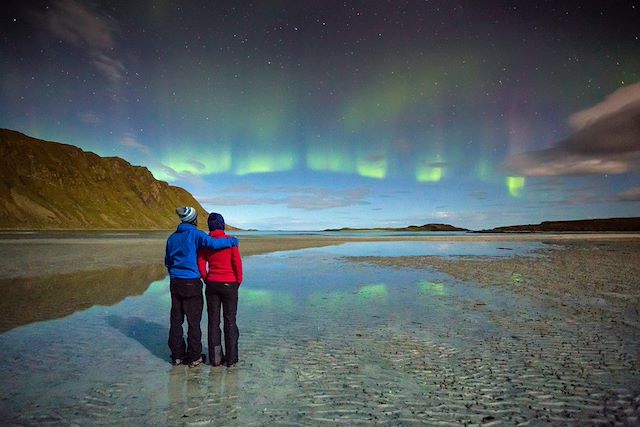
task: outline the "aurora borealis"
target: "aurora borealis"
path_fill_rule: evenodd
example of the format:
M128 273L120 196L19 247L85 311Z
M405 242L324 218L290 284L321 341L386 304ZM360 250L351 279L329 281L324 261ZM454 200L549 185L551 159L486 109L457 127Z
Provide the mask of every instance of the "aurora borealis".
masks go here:
M0 42L0 125L39 138L72 144L104 156L117 156L150 169L157 178L188 189L208 210L222 213L230 224L245 228L307 230L348 226L395 227L436 222L474 229L553 220L640 215L640 2L630 1L396 1L134 1L11 1L3 8Z

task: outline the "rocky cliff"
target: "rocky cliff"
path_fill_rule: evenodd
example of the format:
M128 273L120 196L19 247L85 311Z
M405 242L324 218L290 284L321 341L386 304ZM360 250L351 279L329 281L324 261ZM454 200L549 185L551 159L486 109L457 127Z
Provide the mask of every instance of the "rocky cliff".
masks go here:
M206 225L206 213L200 204L185 190L155 179L146 167L134 166L119 157L101 157L93 153L84 151L74 146L36 139L14 131L0 128L0 229L172 229L177 225L176 206L194 206L199 212L202 223Z

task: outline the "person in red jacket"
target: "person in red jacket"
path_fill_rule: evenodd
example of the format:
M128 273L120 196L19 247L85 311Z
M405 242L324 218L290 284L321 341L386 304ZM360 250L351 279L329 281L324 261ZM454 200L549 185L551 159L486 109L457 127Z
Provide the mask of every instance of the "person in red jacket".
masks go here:
M219 250L203 249L198 252L198 267L206 285L206 293L208 317L208 341L210 362L214 367L224 364L228 367L234 366L238 361L238 346L239 332L236 322L236 317L238 298L238 289L243 279L242 262L238 246ZM214 238L228 238L224 231L225 225L223 216L218 213L211 213L208 218L209 235ZM220 315L221 306L223 311L225 348L223 353L221 342Z

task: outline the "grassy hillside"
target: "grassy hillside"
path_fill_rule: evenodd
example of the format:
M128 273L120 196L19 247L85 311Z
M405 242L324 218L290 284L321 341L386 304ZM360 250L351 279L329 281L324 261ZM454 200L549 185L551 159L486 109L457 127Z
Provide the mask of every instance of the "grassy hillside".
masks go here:
M190 193L185 190L155 179L147 168L133 165L118 157L101 157L93 153L84 151L74 146L35 139L15 131L0 129L0 228L9 229L173 229L178 223L175 208L179 206L194 206L198 211L201 224L206 227L206 212Z

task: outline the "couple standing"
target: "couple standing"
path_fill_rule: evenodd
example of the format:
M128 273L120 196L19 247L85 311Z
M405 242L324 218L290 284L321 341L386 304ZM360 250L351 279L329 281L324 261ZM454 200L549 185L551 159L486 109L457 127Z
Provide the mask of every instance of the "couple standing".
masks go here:
M203 309L202 278L206 284L207 309L208 313L208 342L210 363L214 366L225 365L232 368L238 361L238 343L239 333L236 323L236 316L238 297L238 289L242 281L242 263L236 238L227 236L224 232L225 225L223 216L215 212L208 216L209 235L197 229L197 211L192 207L176 208L181 222L176 231L168 238L166 246L165 263L170 276L171 306L169 338L168 343L174 365L188 364L191 368L205 362L202 352L200 323ZM223 308L225 348L223 353L220 326L220 312ZM185 343L182 326L185 316L188 324L187 342Z

